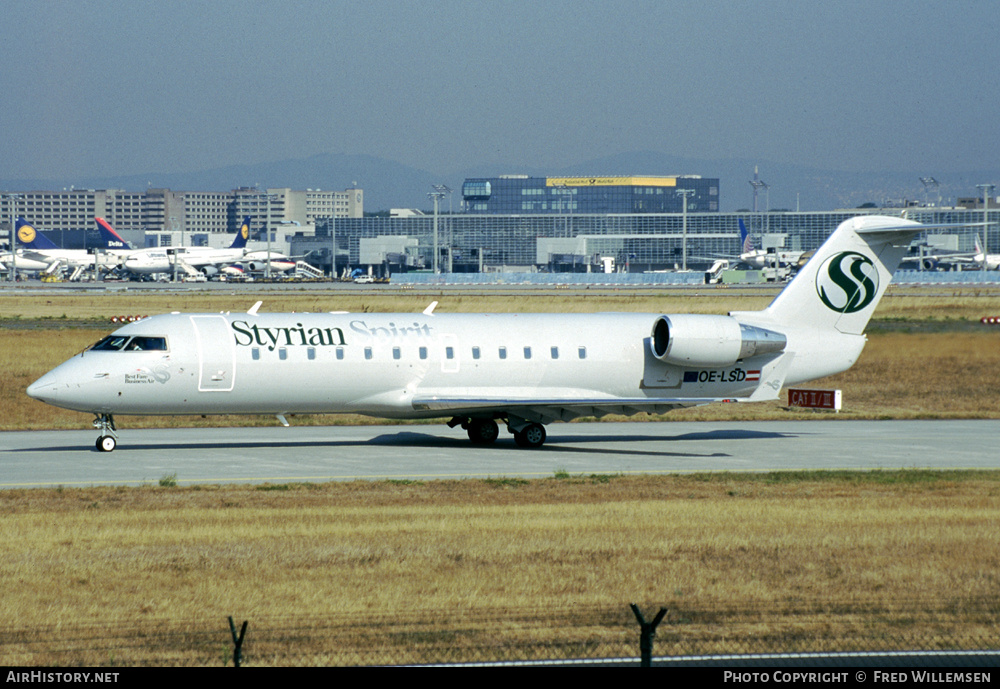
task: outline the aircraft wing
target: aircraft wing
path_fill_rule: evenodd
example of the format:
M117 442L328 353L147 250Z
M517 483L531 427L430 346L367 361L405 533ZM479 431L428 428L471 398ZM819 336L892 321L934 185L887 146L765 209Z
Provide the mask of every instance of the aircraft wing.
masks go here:
M787 352L778 359L776 364L766 367L757 387L749 397L638 397L634 398L612 397L584 397L570 396L543 398L494 395L482 396L449 395L445 393L417 395L412 399L413 408L418 411L436 411L456 415L472 415L485 412L509 412L530 420L545 423L557 420L568 421L581 416L601 417L609 414L632 415L640 412L653 413L666 413L675 409L717 403L752 402L776 400L795 356L794 352Z
M459 415L464 414L472 415L484 412L510 412L529 420L545 423L557 420L567 421L583 416L601 417L610 414L630 415L641 412L654 413L665 413L678 408L697 406L718 402L737 402L738 398L693 397L681 398L548 398L514 399L506 397L453 397L435 395L414 397L412 404L416 411L439 411L445 414Z

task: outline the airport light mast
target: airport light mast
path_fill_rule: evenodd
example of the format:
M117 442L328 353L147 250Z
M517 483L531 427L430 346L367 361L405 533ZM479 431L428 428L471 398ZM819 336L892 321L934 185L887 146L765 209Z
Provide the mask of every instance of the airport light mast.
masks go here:
M991 191L996 187L992 184L977 184L977 188L982 190L983 196L983 212L984 214L983 247L984 265L988 252L988 230L989 224L988 217L989 195Z
M444 197L445 193L441 191L428 192L428 197L432 199L434 204L433 227L433 271L435 275L439 274L439 238L438 229L439 207L439 201Z
M749 183L753 190L753 213L758 213L758 194L760 189L764 189L766 196L766 204L768 208L764 210L766 214L769 209L769 185L762 180L759 179L758 167L755 165L754 172L754 179L749 181Z
M451 229L452 229L452 221L451 217L453 213L452 208L452 190L444 184L435 184L431 187L439 194L448 196L449 200L449 215L446 234L448 250L448 272L453 272L453 254L452 256L453 241ZM437 210L435 214L437 217Z
M932 187L938 190L938 196L937 205L940 205L941 198L940 195L940 183L933 177L921 177L919 178L925 189L925 205L929 205L928 192Z
M682 270L687 271L687 210L688 198L695 193L695 189L679 189L675 191L682 199Z
M10 282L16 282L17 278L16 251L16 201L21 198L21 194L4 194L2 197L10 201L10 209L11 215L9 233L9 247L11 254L11 263Z
M173 275L172 279L175 284L178 280L178 273L179 249L184 246L185 238L182 229L181 234L180 246L174 248L173 259ZM172 232L171 237L171 241L178 230L178 222L176 216L170 216L169 220Z

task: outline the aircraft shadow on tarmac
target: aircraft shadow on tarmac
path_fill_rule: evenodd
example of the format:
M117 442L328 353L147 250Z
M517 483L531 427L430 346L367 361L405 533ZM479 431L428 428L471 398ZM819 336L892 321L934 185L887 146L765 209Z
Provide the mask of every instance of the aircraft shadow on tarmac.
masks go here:
M642 444L650 442L719 441L750 441L799 437L800 433L767 432L742 429L718 429L709 431L677 435L625 434L603 435L551 435L544 448L537 451L541 454L556 452L683 457L725 457L731 454L723 452L698 453L694 452L668 452L644 449ZM463 436L450 437L404 430L397 433L383 433L368 439L350 440L284 440L280 441L254 440L181 443L124 443L119 447L118 454L134 451L176 451L273 448L323 448L381 446L393 447L459 449L469 446L469 441ZM526 452L514 443L513 438L502 438L490 446L474 446L481 451L511 451ZM65 446L25 448L27 452L67 451ZM80 447L81 450L98 452L90 447ZM618 446L612 449L607 448L608 442ZM580 447L585 444L601 446L597 447Z

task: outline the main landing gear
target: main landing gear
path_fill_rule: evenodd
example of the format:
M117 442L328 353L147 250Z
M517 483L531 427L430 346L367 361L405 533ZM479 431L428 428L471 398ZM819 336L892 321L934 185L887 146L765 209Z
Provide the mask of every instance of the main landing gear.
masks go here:
M114 450L117 444L117 435L114 420L112 414L107 414L95 413L96 418L93 423L94 427L100 430L101 434L96 441L95 445L97 450L101 452L110 452Z
M478 445L488 445L494 443L499 435L499 428L497 422L493 419L455 417L448 423L449 427L460 426L467 431L470 441ZM532 449L541 447L546 439L546 432L542 424L511 417L507 419L507 430L513 434L515 442L519 447Z

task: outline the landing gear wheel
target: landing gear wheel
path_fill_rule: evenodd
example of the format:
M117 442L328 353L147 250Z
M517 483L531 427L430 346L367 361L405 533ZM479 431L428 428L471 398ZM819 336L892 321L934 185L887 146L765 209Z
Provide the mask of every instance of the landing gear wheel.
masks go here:
M492 444L498 437L499 433L498 425L491 419L474 419L468 424L467 431L469 437L472 443L482 445Z
M546 432L543 426L537 423L533 423L526 426L521 430L514 433L515 442L519 446L525 448L538 448L542 446L546 439Z
M92 425L101 432L95 444L97 450L101 452L110 452L114 450L117 444L116 432L116 428L112 414L95 413L96 417Z

